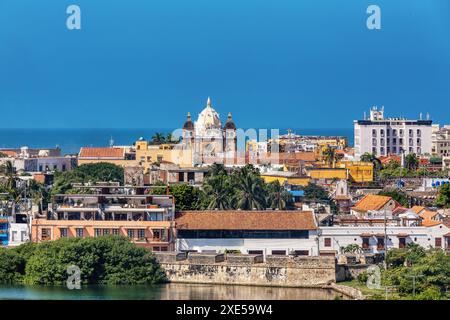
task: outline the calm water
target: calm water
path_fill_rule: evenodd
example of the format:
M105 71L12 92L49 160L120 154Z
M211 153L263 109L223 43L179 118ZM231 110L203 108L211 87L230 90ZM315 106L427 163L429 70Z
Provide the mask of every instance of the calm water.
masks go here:
M222 285L186 284L175 284L174 283L154 286L94 286L84 287L80 290L70 290L64 287L46 286L0 286L0 299L29 300L146 300L258 300L262 299L271 300L330 300L334 299L338 296L345 299L342 295L331 290L319 289L258 287L250 286Z
M17 148L23 146L27 146L31 148L47 148L59 146L64 154L71 154L78 153L81 147L101 147L108 146L112 137L115 145L130 145L141 137L149 140L157 131L166 134L172 131L171 129L138 129L134 128L132 129L0 129L0 148ZM293 129L293 133L305 135L333 135L346 136L349 140L349 144L353 146L353 130L348 128L340 129L327 129ZM280 134L286 133L286 129L280 129Z

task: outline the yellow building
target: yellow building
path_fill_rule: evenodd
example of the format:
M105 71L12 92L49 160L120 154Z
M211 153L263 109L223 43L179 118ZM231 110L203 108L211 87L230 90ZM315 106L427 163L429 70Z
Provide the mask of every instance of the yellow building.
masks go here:
M136 156L136 161L146 169L148 169L152 163L159 163L163 161L171 162L177 165L182 168L187 167L192 167L192 149L188 149L184 148L180 145L171 144L151 145L145 140L141 139L135 142Z
M308 175L313 179L347 179L347 180L359 183L368 182L373 182L373 163L367 162L343 161L336 164L335 168L330 168L323 164L319 167L308 169Z
M265 183L269 183L277 181L282 185L286 183L290 185L304 186L308 185L308 184L311 179L308 177L300 176L292 172L291 172L279 171L281 172L276 172L262 173L261 176Z

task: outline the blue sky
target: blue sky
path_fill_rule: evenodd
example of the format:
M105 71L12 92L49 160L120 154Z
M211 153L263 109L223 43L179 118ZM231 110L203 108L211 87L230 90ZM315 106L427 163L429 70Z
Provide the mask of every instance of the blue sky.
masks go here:
M419 112L430 112L433 121L450 124L450 0L370 0L310 0L306 1L290 0L119 0L99 1L85 0L0 0L0 126L4 128L37 127L64 128L174 128L183 124L187 110L196 116L205 105L207 96L211 96L214 106L224 121L228 111L232 111L236 124L241 127L296 128L336 128L351 127L353 119L360 118L371 105L384 105L388 115L418 117ZM66 7L71 4L79 4L82 14L82 30L69 31L66 27ZM366 10L369 4L378 4L382 11L382 30L371 31L366 28Z

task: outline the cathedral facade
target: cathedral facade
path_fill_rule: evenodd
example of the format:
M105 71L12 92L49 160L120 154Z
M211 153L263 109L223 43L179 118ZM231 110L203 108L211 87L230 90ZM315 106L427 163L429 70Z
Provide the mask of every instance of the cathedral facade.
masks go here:
M186 121L183 126L183 135L182 139L183 148L192 152L193 165L197 165L217 163L234 164L236 158L237 146L236 127L232 119L231 113L229 113L226 121L223 127L221 122L220 117L216 110L212 107L210 98L208 98L206 107L199 114L197 121L193 122L190 113L188 112Z

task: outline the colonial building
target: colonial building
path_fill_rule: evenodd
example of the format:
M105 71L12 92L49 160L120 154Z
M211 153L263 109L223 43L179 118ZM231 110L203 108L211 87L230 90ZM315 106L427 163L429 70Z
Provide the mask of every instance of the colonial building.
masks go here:
M357 120L354 121L354 135L355 157L358 158L365 153L374 153L378 156L383 156L391 154L431 154L432 149L431 146L432 121L427 114L427 120L418 119L420 120L410 120L403 118L384 118L384 108L379 109L374 106L370 111L370 115L369 119Z
M193 157L193 161L192 165L210 164L216 162L228 164L234 164L237 156L237 146L236 127L229 112L227 120L223 126L218 113L212 106L210 97L208 98L206 107L200 112L197 121L193 122L190 113L188 112L186 121L183 126L183 138L182 142L185 150L191 150Z
M290 211L231 211L190 211L180 212L176 218L176 225L177 235L176 250L181 251L214 252L236 251L247 254L280 255L317 255L317 226L312 212Z
M446 157L450 156L450 126L445 126L442 128L437 127L439 126L433 126L433 131L431 139L432 147L432 154L441 157Z

